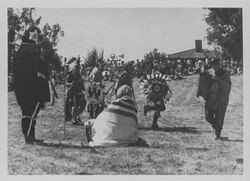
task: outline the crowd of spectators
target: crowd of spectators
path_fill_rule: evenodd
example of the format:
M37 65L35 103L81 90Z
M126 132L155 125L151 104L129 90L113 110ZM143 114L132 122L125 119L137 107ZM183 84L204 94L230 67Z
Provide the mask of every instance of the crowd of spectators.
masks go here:
M211 60L210 58L204 59L180 59L168 58L165 60L155 60L151 61L139 60L140 59L128 61L133 64L135 69L134 73L134 77L140 78L146 74L155 73L159 72L166 75L172 79L180 79L184 77L189 75L198 74L201 68L204 64L208 65ZM121 59L117 60L106 59L108 60L100 61L96 65L99 71L103 72L103 79L112 81L121 73L128 62L126 62ZM242 61L237 61L231 58L232 59L221 59L222 68L227 70L233 75L241 75L243 71L243 65ZM68 65L61 67L60 71L54 70L51 71L51 76L53 76L56 81L56 84L64 84L65 73L67 73L67 69ZM90 74L94 67L89 67L81 63L81 74L85 80L88 80ZM12 89L11 85L13 84L12 79L12 74L9 74L8 81L9 89Z
M138 61L140 60L136 60L135 65L135 70L136 68L135 75L136 77L140 77L143 76L144 72L150 73L150 72L154 73L159 72L163 74L167 75L173 78L174 79L178 79L183 77L184 76L191 75L199 73L200 69L203 65L205 65L209 66L210 63L212 59L210 58L206 58L208 59L168 59L160 61L145 62L144 60ZM242 63L232 59L228 60L223 59L225 60L221 60L221 62L223 69L228 70L231 74L232 75L241 75L243 70L243 66Z

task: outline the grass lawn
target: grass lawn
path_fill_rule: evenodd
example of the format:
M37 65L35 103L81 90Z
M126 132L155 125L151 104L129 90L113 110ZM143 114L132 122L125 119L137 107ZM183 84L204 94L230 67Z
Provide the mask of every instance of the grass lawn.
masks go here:
M140 136L151 144L150 148L140 147L131 147L99 148L96 153L88 148L82 127L69 124L66 125L66 136L64 137L63 130L64 126L63 109L63 87L58 85L57 90L59 97L54 107L49 106L43 111L41 111L37 121L36 132L37 138L44 138L48 144L44 145L26 145L22 134L20 121L21 115L20 109L16 102L15 96L13 92L8 92L8 173L11 175L37 175L50 174L63 175L67 174L74 175L80 174L85 175L122 175L126 174L133 175L197 175L216 174L225 175L232 174L243 175L243 76L232 76L232 87L229 104L226 114L222 136L228 137L230 141L214 141L215 136L211 126L204 120L204 108L196 97L198 79L198 75L186 77L184 80L178 80L169 82L173 95L171 102L167 106L166 111L162 113L159 119L160 130L150 130L153 117L153 113L148 113L147 117L143 116L143 105L145 101L144 97L140 94L138 80L134 79L134 86L139 112L138 116L139 120L139 124ZM82 120L87 120L87 111L82 116Z

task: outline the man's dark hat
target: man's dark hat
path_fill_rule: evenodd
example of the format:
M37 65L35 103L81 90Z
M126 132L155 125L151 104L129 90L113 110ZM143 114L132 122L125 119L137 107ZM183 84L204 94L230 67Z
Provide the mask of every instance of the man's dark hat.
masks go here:
M40 28L39 28L36 26L33 25L31 26L25 31L23 36L22 37L22 41L25 42L29 41L30 32L34 32L36 30L39 35L41 34L41 32Z

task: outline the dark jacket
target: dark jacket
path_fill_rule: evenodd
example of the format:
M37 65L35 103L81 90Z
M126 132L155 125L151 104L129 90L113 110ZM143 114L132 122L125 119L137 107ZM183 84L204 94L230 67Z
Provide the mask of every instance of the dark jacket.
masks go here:
M232 83L230 77L230 72L221 70L217 76L218 79L216 81L218 85L219 88L218 93L218 109L223 113L225 113L229 100L229 95L231 91L231 87Z
M231 84L230 73L227 71L221 69L218 73L217 73L215 78L213 78L205 73L200 75L200 78L199 83L197 96L202 96L206 101L206 109L211 110L220 110L225 113L228 104L230 91L231 91Z
M32 43L23 43L20 47L16 54L14 58L14 88L17 101L19 105L23 105L36 101L43 101L48 100L49 94L50 93L46 91L50 89L48 89L44 87L48 86L48 81L42 80L38 80L41 78L38 78L37 73L38 71L42 72L42 69L46 69L44 65L45 63L41 62L38 49L36 45Z
M49 67L48 62L44 59L42 54L39 51L39 56L40 54L37 64L38 65L37 72L38 72L42 73L45 77L45 79L43 78L38 78L38 93L37 97L40 102L49 102L50 100L50 96L49 79Z

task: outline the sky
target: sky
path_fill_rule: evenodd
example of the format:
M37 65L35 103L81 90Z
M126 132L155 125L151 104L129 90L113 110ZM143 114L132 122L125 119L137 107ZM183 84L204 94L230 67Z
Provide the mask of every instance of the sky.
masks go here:
M195 40L200 39L203 41L203 48L209 48L205 40L206 30L208 26L204 20L204 16L208 11L201 8L115 8L59 8L55 9L49 8L36 8L36 12L35 16L42 16L41 26L46 23L52 24L59 23L64 31L65 33L64 37L61 37L58 44L58 53L64 57L81 56L86 56L89 51L93 48L104 49L104 57L107 58L113 53L117 55L125 54L124 61L139 59L143 59L144 55L156 48L161 52L169 54L194 48L195 46Z

